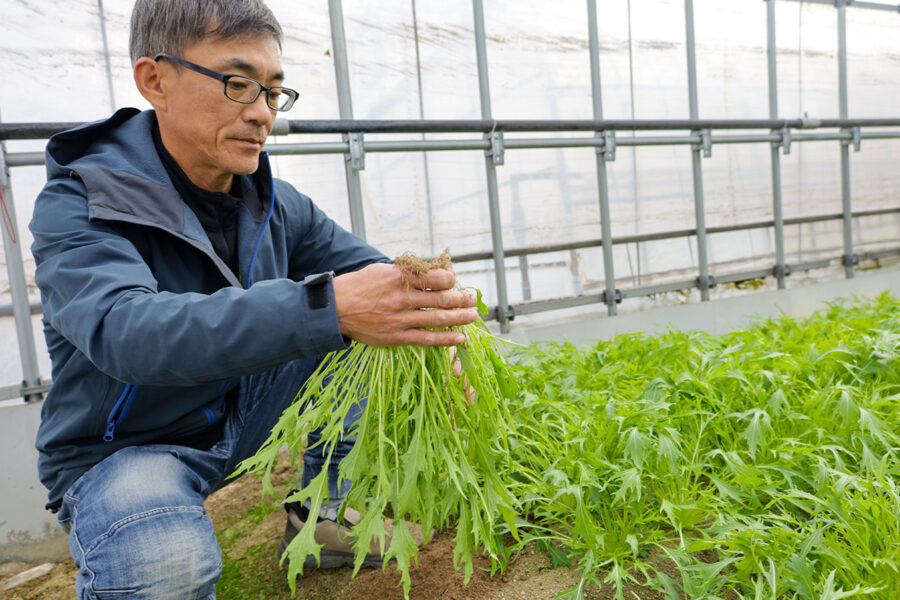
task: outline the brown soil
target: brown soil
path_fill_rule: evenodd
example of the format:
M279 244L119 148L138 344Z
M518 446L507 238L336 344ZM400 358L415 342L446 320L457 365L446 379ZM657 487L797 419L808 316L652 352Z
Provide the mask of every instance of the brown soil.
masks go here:
M447 247L438 258L428 261L424 260L409 252L406 252L396 259L394 264L399 268L406 273L417 275L421 275L432 269L439 268L441 269L452 270L452 263L450 257L450 251Z
M220 600L238 599L287 600L291 598L286 579L286 569L279 566L275 552L284 527L284 511L278 506L261 502L261 483L256 477L246 476L210 496L206 503L223 551L223 574L217 586L217 595ZM454 531L446 531L420 551L417 566L411 570L410 600L549 600L579 583L579 572L573 569L553 567L548 555L528 549L511 563L505 573L490 576L490 561L483 558L476 561L476 569L468 585L463 585L463 573L453 568ZM390 564L386 570L368 569L353 577L351 568L310 572L297 579L296 598L307 600L401 600L403 596L395 566ZM75 597L74 582L76 571L70 559L56 564L50 573L0 594L0 598L14 600L71 600ZM663 600L662 594L647 587L630 584L624 588L624 596L632 600ZM677 567L658 550L647 559L659 570L677 579ZM599 589L592 587L587 590L586 597L595 600L613 600L615 589L606 583ZM287 464L289 455L283 455L280 466L273 475L274 485L288 485L291 473ZM7 563L0 566L0 585L7 578L35 565L24 563Z
M6 591L0 590L0 598L5 598L17 600L72 600L75 596L75 575L76 571L72 564L71 560L57 562L50 572L38 578ZM35 565L23 565L21 569L0 577L0 585L7 575L11 576L34 566Z

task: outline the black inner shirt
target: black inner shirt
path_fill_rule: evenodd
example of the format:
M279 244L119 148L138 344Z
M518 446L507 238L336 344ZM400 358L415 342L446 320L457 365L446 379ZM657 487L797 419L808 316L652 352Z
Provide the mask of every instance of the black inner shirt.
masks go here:
M256 177L235 175L229 192L214 192L202 189L192 182L164 146L159 131L159 127L155 124L153 130L154 144L164 166L176 190L184 201L197 217L211 243L213 250L232 272L240 276L237 246L238 213L242 202L255 217L259 218L262 209Z
M197 217L212 245L213 250L232 272L241 277L238 256L238 214L241 202L248 208L255 219L260 220L263 216L263 204L261 199L270 190L268 178L258 170L253 176L235 175L229 193L207 191L197 186L187 176L163 144L157 123L154 123L152 136L156 150L177 192ZM226 420L224 416L208 428L187 438L155 440L155 443L169 443L204 449L208 449L221 438ZM238 387L226 393L226 417L230 407L237 401Z

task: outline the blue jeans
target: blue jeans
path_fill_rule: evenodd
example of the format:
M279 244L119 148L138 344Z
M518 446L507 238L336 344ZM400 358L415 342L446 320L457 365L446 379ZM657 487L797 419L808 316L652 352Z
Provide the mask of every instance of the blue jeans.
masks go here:
M69 546L77 568L76 591L78 599L215 599L215 584L221 573L222 559L211 521L202 505L209 494L226 484L225 478L234 471L239 462L255 453L301 386L317 366L320 359L299 360L241 380L237 405L231 408L221 440L208 450L165 444L138 446L122 449L98 463L77 480L67 491L58 517L61 524L70 533ZM351 482L337 484L337 464L352 448L356 436L349 436L336 446L329 474L329 493L333 499L346 497ZM304 453L304 483L320 473L324 460L320 449ZM353 409L345 420L345 431L358 417L360 411ZM314 431L309 440L311 446L318 438Z

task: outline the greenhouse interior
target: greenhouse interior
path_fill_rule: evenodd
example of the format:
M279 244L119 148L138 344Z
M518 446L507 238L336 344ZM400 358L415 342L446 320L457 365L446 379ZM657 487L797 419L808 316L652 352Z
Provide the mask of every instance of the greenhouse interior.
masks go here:
M303 569L320 550L305 528L280 562L283 503L298 488L305 434L343 414L316 399L332 389L304 387L240 478L205 500L223 556L213 598L507 598L889 600L900 598L900 97L900 4L851 0L478 0L450 3L433 0L265 0L284 31L279 53L284 83L300 92L291 112L277 113L266 147L273 176L300 190L335 223L393 260L408 253L429 261L449 252L457 286L478 291L480 316L457 355L415 345L389 350L354 342L341 375L397 384L372 390L354 451L340 466L359 508L392 523L394 534L377 568ZM130 107L152 108L138 89L128 43L134 0L1 0L0 58L7 69L0 91L0 185L4 242L0 275L0 478L0 598L71 598L79 592L68 536L48 509L35 441L53 376L29 224L47 177L45 150L51 137ZM351 530L357 566L377 539L365 518ZM423 545L412 542L403 519L433 527L436 536Z

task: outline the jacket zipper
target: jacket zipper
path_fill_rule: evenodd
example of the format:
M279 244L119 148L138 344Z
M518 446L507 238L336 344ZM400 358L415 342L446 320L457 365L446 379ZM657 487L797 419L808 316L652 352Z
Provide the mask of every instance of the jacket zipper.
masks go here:
M247 281L244 289L251 287L252 282L252 270L265 233L269 225L273 213L274 203L274 184L272 170L267 153L263 152L263 155L267 164L269 175L270 197L270 204L266 219L257 241L255 248L250 261L247 273Z
M134 398L140 386L128 383L107 417L106 430L103 438L105 442L111 442L114 440L116 427L121 423L127 413Z
M124 419L136 394L141 387L138 385L128 383L107 417L106 430L103 438L105 442L112 442L115 437L115 429ZM274 181L267 153L263 153L269 169L270 205L264 225L260 233L249 264L247 281L244 288L249 288L252 283L252 270L265 233L270 223L274 207ZM211 426L215 420L211 410L204 405L203 409ZM229 379L223 383L220 393L227 384Z
M211 427L216 421L215 415L208 405L204 405L200 410L206 415L207 419L207 427ZM217 393L213 398L211 402L219 398L224 393L227 386L231 379L225 379L222 383Z

